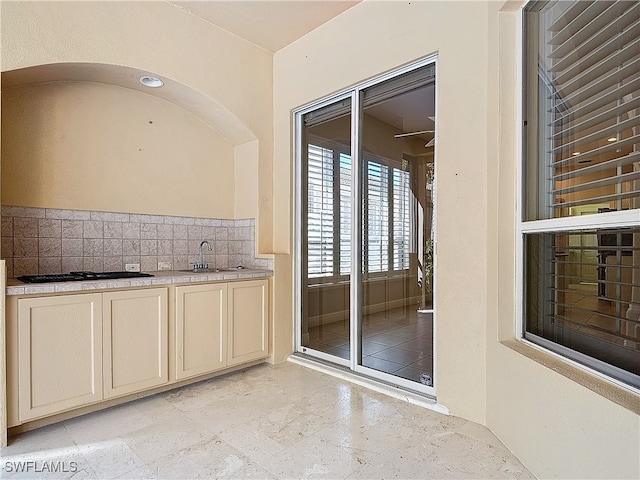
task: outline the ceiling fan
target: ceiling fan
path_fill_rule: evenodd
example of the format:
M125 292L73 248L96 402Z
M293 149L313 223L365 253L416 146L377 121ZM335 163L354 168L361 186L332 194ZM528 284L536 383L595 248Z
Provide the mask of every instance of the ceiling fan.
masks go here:
M423 130L419 131L397 134L394 135L394 138L399 138L411 136L424 134L427 133L435 133L435 130ZM435 142L435 136L425 144L425 147L430 147L434 146ZM428 117L431 121L435 122L435 117L431 116Z
M394 138L398 138L410 136L423 134L426 133L435 133L435 130L421 130L423 131L407 132L409 133L396 134L395 133Z

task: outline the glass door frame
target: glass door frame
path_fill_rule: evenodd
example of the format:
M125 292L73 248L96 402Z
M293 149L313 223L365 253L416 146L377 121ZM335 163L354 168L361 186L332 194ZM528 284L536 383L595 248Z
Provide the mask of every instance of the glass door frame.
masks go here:
M348 368L352 371L403 388L422 393L435 398L437 391L437 284L437 184L437 175L433 175L432 196L434 202L432 226L433 232L433 305L431 310L433 317L433 385L429 386L374 369L358 363L362 353L362 328L361 321L363 313L362 294L362 211L363 207L360 174L363 160L362 139L363 99L364 90L377 84L428 65L433 65L435 69L435 112L438 119L438 93L437 71L438 55L432 55L389 72L335 94L299 108L293 111L294 139L294 246L294 295L295 351L325 361ZM351 100L351 167L353 173L351 178L351 252L349 325L350 331L350 359L344 359L303 345L302 330L302 290L304 286L302 267L304 231L302 231L303 217L302 191L303 187L303 169L301 163L303 156L303 115L318 109L347 99ZM437 162L437 147L434 151L434 169ZM438 128L435 124L436 136Z

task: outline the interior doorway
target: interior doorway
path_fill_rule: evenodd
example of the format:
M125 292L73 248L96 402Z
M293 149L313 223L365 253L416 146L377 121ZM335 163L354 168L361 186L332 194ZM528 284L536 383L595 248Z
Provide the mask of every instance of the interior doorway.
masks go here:
M394 384L435 395L434 354L434 260L435 225L434 218L436 94L435 59L430 59L367 83L332 98L296 112L297 168L297 280L297 351Z

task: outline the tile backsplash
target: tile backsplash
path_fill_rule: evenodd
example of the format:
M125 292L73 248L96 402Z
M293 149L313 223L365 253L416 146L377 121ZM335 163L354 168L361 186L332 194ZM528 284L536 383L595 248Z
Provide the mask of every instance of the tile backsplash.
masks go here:
M172 271L186 269L199 259L199 246L201 241L208 240L214 249L210 252L205 249L204 259L212 267L221 268L240 265L258 268L272 268L272 260L255 258L255 223L253 219L231 220L153 215L8 206L1 206L1 254L7 265L7 277L14 277L29 274L51 274L85 270L101 272L124 270L127 263L139 263L142 271L158 271L158 262L170 262Z

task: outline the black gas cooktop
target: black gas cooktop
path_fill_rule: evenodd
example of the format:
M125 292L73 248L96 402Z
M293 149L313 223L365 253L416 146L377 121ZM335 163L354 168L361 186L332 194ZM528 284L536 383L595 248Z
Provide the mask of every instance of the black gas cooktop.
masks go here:
M77 271L66 274L54 274L26 275L17 277L17 279L25 283L41 283L56 282L79 281L94 280L117 279L126 278L149 277L153 277L152 274L137 272L120 271L114 272L101 272Z

